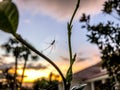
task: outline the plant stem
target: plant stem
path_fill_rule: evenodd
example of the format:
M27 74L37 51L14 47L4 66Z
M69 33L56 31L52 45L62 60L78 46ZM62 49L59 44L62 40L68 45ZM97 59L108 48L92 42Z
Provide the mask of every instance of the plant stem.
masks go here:
M69 78L67 77L72 78L72 73L73 75L72 71L72 67L75 60L76 54L75 55L74 59L73 57L72 50L71 39L72 27L72 23L76 13L79 7L80 1L81 0L78 0L77 5L76 3L76 7L70 20L70 23L69 21L67 28L68 26L67 30L68 28L68 42L69 54L70 62L70 66L68 70L68 71L66 78ZM69 90L70 88L72 79L68 81L68 79L66 83L67 83L67 86L66 84L67 88L66 90ZM70 76L68 76L68 72L69 73Z
M72 23L76 13L79 7L80 1L81 0L78 0L77 5L76 3L76 7L72 16L69 24L70 24L71 27L72 25Z
M72 52L71 39L72 26L72 23L76 13L79 7L80 0L78 0L78 3L77 1L76 7L71 18L69 23L68 24L68 44L69 50L70 60L70 64L72 64L72 58L73 60L72 56Z
M19 35L18 34L14 34L14 37L28 48L35 52L37 54L41 57L43 58L53 66L59 73L62 78L64 85L65 88L66 84L66 80L58 66L49 58L40 52L27 42Z

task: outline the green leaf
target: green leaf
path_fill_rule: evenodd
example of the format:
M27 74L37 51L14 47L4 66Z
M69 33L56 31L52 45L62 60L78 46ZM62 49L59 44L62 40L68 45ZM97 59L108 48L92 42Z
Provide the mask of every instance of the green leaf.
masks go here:
M87 84L83 84L79 86L73 86L71 90L83 90Z
M70 66L67 72L66 77L66 81L70 83L72 80L72 67Z
M5 32L10 33L14 35L16 32L18 25L18 17L19 19L18 11L16 5L8 0L2 0L4 1L0 2L0 29Z

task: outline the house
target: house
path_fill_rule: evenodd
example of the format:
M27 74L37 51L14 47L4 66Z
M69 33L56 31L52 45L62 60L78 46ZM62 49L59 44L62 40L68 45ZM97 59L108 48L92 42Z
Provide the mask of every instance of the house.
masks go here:
M109 77L106 70L103 70L101 67L101 63L98 63L81 71L77 72L73 75L73 79L72 86L76 85L80 85L82 83L80 82L84 83L88 84L87 85L84 90L103 90L101 89L100 89L102 84L104 84L106 81L107 79L108 81Z

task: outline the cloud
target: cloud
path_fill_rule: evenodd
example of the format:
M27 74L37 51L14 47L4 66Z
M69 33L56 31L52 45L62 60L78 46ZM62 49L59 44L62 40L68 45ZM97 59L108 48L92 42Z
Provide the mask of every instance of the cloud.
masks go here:
M70 18L72 14L76 4L77 0L14 0L14 1L17 5L20 10L22 11L24 10L28 10L34 14L38 13L47 15L52 17L58 20L66 20ZM77 20L80 17L81 13L93 14L97 14L101 11L102 7L103 4L105 0L81 0L80 7L78 12L76 16Z
M77 62L81 62L87 60L89 60L89 58L85 56L82 52L79 52L77 55L76 60Z
M0 70L5 70L5 69L13 67L15 63L14 62L8 63L6 63L0 62Z
M88 58L79 56L76 57L76 62L80 62L83 61L88 60ZM59 57L64 61L69 61L69 58L62 56Z
M88 58L83 58L85 57L81 58L79 56L79 59L78 57L76 61L78 62L82 62L83 61L88 60Z
M65 56L60 56L61 59L65 61L69 61L69 58L63 57Z
M37 70L42 69L46 69L47 67L48 66L44 66L41 64L35 65L31 63L27 65L26 69L33 69Z

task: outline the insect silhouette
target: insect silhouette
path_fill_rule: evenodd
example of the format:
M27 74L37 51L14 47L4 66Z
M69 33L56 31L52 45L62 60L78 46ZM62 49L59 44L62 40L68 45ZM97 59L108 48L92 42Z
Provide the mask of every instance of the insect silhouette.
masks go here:
M50 49L50 54L51 52L55 46L56 40L54 39L51 43L47 43L50 45L41 52L43 52L49 49Z

